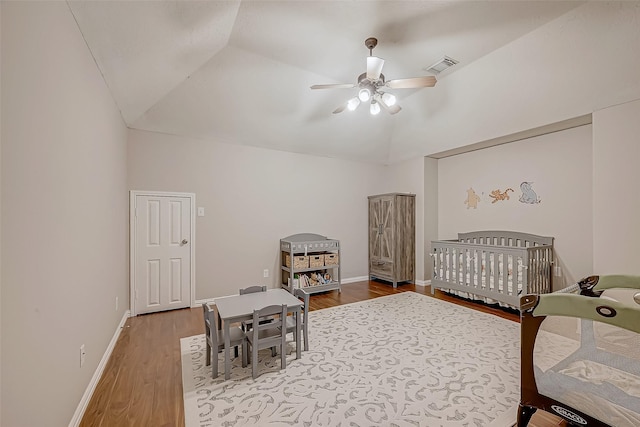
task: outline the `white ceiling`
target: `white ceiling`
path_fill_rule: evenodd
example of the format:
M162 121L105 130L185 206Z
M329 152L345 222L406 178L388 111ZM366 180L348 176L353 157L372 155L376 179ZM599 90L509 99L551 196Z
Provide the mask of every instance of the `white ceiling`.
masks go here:
M428 102L447 85L447 77L480 58L530 32L581 4L573 1L230 1L99 1L69 2L70 8L126 123L130 128L308 154L385 164L392 160L417 154L401 152L406 144L394 143L401 129L413 129L413 135L429 133L429 111L447 106ZM310 90L312 84L353 83L365 69L367 50L363 42L370 35L380 40L373 54L385 59L384 73L387 80L428 75L425 69L446 54L461 62L440 75L434 88L394 90L403 109L393 117L383 112L373 118L362 104L358 110L334 115L332 111L355 94L355 89ZM430 154L426 147L421 155Z

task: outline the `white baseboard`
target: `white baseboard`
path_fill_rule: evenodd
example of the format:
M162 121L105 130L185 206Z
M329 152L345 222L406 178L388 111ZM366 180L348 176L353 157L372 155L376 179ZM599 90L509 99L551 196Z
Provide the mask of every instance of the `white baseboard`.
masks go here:
M222 297L218 297L214 298L200 299L194 301L194 306L193 304L191 308L194 308L201 307L203 303L210 303L214 302L214 300Z
M431 282L431 280L416 280L415 283L416 286L422 286L420 287L430 286Z
M130 310L126 310L99 364L96 369L92 378L69 424L69 427L75 427L79 426L85 411L105 368L121 332L122 329L126 321L130 316Z
M341 280L341 284L347 284L352 283L365 281L369 281L369 276L361 276L357 277L348 278Z

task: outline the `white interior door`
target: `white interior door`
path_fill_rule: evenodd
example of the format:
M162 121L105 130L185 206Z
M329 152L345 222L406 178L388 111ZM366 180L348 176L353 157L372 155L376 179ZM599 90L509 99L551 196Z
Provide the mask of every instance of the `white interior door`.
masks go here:
M191 306L192 272L192 198L188 196L136 194L132 199L134 200L133 225L134 231L133 268L132 311L133 315L187 307Z

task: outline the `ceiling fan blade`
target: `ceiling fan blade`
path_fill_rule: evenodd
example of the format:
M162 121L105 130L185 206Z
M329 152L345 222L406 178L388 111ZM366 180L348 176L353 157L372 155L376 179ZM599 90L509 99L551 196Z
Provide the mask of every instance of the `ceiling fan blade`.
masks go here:
M370 80L379 80L381 72L385 61L381 58L372 56L368 56L367 59L367 78Z
M347 102L345 102L337 108L331 113L336 114L340 113L345 110L346 107L347 109Z
M354 84L322 84L320 85L313 85L309 88L314 89L324 89L343 88L353 88L357 86Z
M389 80L391 81L386 82L386 86L390 88L396 89L411 88L432 87L436 85L437 79L433 76L423 76L423 77Z
M401 107L397 104L391 105L393 106L388 106L381 100L377 101L385 111L392 115L397 114L401 109Z
M396 104L392 106L387 108L387 111L392 115L398 113L402 108L397 104Z

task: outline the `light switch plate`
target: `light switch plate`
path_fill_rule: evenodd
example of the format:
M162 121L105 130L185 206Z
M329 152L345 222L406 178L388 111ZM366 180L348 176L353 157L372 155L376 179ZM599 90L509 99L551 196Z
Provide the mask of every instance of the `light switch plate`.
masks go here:
M205 208L203 207L198 207L197 214L200 217L205 216Z
M86 353L85 346L83 343L80 347L80 367L83 367L85 361Z

